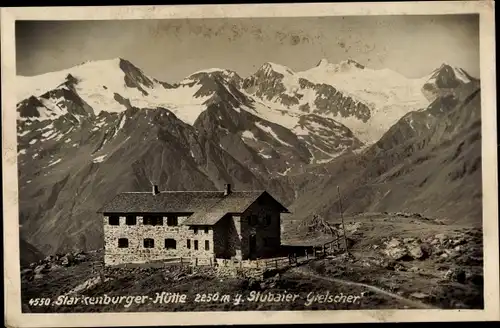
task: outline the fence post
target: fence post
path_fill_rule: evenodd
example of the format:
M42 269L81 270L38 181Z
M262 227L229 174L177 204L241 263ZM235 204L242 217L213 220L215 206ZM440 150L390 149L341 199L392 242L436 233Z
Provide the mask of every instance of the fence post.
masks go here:
M306 260L308 259L308 252L306 248L305 252Z
M208 259L210 260L210 268L212 265L212 258Z
M180 262L182 266L183 264L183 259L184 258L180 257Z
M196 256L195 261L195 266L198 266L198 259Z

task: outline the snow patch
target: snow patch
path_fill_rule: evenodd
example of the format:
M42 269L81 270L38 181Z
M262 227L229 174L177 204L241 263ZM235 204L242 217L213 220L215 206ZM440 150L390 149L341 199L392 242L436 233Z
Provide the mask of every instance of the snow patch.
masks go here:
M254 140L258 140L257 139L253 133L253 132L247 130L242 133L242 137L245 138Z
M124 126L126 121L126 117L127 116L123 115L120 121L119 125L118 130L121 130Z
M410 126L412 130L416 130L415 129L413 125L413 120L412 117L409 121L409 126Z
M291 145L279 138L279 137L274 131L272 128L259 123L260 122L256 122L255 125L260 129L268 133L269 134L279 142L284 145L291 147L293 146Z
M18 135L20 137L22 137L26 135L31 132L30 130L26 130L22 132L19 132Z
M52 166L62 161L60 160L62 159L58 159L54 161L50 163L49 163L48 167Z
M462 82L465 83L467 83L471 82L464 70L463 70L459 68L453 67L453 70L456 77L458 79Z
M278 174L282 176L286 176L289 172L291 169L291 167L289 167L283 172L278 172Z
M260 152L258 154L262 157L266 159L269 159L273 157L271 155L267 155Z
M96 157L92 160L94 164L95 163L100 163L104 161L107 155L105 155L107 154Z

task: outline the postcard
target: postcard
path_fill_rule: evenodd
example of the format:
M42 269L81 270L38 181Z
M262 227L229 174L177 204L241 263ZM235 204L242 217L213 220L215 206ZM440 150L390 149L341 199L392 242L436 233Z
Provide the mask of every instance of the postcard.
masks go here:
M443 2L285 4L2 8L2 144L6 327L65 327L236 324L451 321L499 320L497 165L494 5L491 1Z

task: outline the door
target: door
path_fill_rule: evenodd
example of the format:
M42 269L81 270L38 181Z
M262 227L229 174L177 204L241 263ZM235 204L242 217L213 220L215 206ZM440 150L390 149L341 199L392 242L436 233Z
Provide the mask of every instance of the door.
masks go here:
M251 259L255 259L256 257L256 249L257 247L256 236L255 234L251 234L249 237L249 258Z

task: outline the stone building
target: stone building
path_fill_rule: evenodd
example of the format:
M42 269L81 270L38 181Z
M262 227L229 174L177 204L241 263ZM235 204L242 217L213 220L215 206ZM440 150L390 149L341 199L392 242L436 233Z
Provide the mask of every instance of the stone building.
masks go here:
M128 192L120 193L98 211L103 215L105 250L105 265L111 265L185 259L236 259L243 260L274 257L279 253L281 244L281 213L289 213L286 208L265 191L231 191L231 185L226 185L225 191L160 191L156 185L151 192Z

